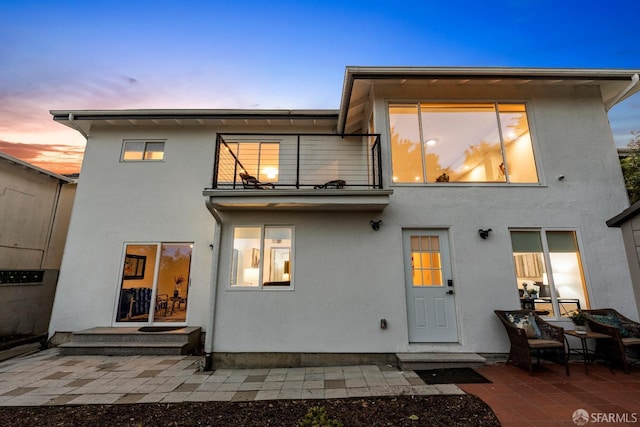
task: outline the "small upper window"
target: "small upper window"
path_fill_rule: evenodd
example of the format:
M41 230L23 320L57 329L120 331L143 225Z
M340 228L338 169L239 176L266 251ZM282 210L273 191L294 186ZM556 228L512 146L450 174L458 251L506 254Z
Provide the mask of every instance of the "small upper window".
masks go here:
M123 147L122 158L123 161L158 161L163 160L164 152L164 141L127 140L126 140Z

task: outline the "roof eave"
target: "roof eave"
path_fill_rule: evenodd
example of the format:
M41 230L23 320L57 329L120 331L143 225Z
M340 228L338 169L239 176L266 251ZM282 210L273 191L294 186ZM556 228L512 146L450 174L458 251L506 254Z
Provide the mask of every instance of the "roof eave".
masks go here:
M640 70L630 69L591 69L569 68L515 68L493 67L376 67L346 66L338 123L338 132L342 134L345 130L351 94L355 80L362 79L382 80L387 79L457 79L461 78L470 79L518 79L543 80L547 79L562 80L587 80L614 81L620 82L631 81L634 75L640 74ZM636 85L617 100L607 105L607 110L640 90L640 85Z
M0 158L4 159L21 167L32 170L38 173L43 174L68 184L76 183L76 180L55 173L41 168L29 163L14 157L0 151Z

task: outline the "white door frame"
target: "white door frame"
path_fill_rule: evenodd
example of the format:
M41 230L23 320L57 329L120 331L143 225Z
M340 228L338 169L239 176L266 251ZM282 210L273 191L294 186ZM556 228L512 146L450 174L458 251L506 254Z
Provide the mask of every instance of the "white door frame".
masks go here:
M434 343L459 342L455 295L455 287L453 281L449 236L449 229L411 228L403 229L403 245L409 343ZM420 245L412 249L412 238L430 237L427 239L413 239L414 245ZM413 260L413 256L418 254L422 255L420 259ZM430 265L428 260L434 260ZM419 275L414 277L414 272Z

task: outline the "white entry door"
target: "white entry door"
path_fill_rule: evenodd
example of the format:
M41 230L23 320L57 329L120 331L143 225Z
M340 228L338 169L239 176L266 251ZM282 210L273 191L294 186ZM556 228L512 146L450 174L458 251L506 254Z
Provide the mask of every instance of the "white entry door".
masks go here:
M452 280L448 235L447 230L426 230L412 229L403 231L403 245L405 264L405 278L407 303L409 342L458 342L457 318L456 317L454 284Z

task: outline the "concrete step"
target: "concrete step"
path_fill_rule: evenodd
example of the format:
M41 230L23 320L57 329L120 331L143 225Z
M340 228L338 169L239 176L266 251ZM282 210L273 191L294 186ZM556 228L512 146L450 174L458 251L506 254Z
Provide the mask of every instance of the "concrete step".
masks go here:
M140 331L138 327L125 327L121 328L105 327L98 327L72 333L70 341L59 345L60 355L177 355L182 355L191 353L199 349L200 343L201 327L186 327L173 330L162 330L158 332L152 332Z
M437 353L413 352L411 353L396 353L398 363L398 367L402 370L422 370L452 368L475 368L483 366L487 360L483 357L474 353Z
M200 327L186 327L170 331L154 332L142 332L136 327L115 328L111 327L97 327L85 330L73 332L72 337L72 341L77 342L131 342L137 342L141 343L148 342L183 342L188 341L191 335L200 335Z
M188 354L190 346L186 343L148 342L143 343L137 342L72 342L59 345L60 351L60 355L66 356L75 355L97 355L118 356L141 355L179 355Z

